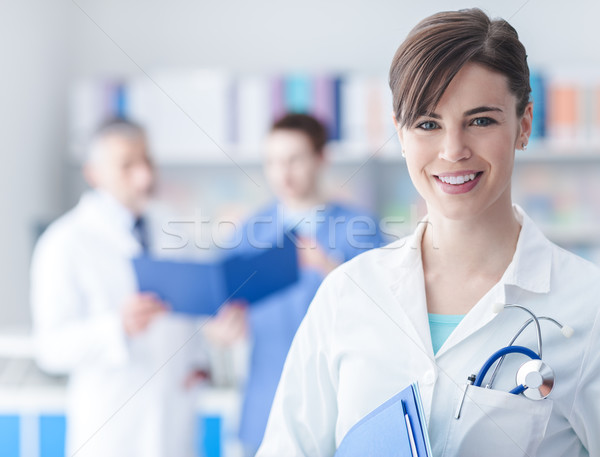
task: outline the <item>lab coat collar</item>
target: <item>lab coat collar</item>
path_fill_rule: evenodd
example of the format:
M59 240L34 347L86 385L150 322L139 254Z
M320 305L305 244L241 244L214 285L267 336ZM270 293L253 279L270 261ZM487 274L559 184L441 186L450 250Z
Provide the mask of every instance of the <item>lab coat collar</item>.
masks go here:
M132 212L119 203L112 195L100 190L92 190L84 193L80 199L77 209L83 217L90 229L112 240L113 245L118 246L129 255L133 255L141 249L133 234L133 227L135 222L135 218Z
M90 192L89 195L91 198L97 200L95 204L101 206L103 214L108 217L111 222L129 230L133 229L136 219L133 213L119 202L115 197L107 192L100 189L97 189Z
M497 302L506 303L513 295L507 291L507 286L515 286L521 289L535 293L549 293L550 287L552 256L552 245L518 205L514 205L514 210L521 227L514 256L501 279L479 302L465 317L437 354L438 357L450 347L474 332L492 320L496 315L493 311L493 304ZM427 216L418 223L414 233L383 248L385 250L379 263L392 274L391 290L414 329L422 344L422 349L428 351L433 358L433 351L430 336L421 252L421 242L426 226L429 222Z
M503 276L501 281L506 285L513 285L525 290L536 293L548 293L550 289L552 258L552 244L519 205L513 205L514 211L521 228L514 256ZM404 279L399 276L404 276L408 270L416 268L420 263L422 269L421 242L426 226L430 222L426 216L419 221L415 230L411 235L396 241L384 247L385 252L380 261L381 265L398 273L396 284L402 283Z
M391 275L392 281L390 287L392 293L396 300L388 311L389 315L393 316L397 322L405 322L404 329L413 341L421 346L420 349L433 360L434 355L430 335L427 313L427 306L421 255L421 241L428 219L426 217L418 223L413 234L392 243L382 248L383 254L379 262Z
M435 355L437 360L452 348L490 322L499 316L494 312L494 304L499 303L520 303L524 292L543 294L550 292L553 245L542 233L519 205L513 205L518 222L522 225L513 258L500 280L467 314ZM476 348L472 348L470 357L475 356Z
M385 268L393 271L395 280L393 284L401 284L406 273L420 264L422 269L421 245L421 241L427 224L429 223L428 215L418 222L415 231L411 234L387 245L382 248L383 254L378 263Z
M514 204L514 209L517 219L521 224L521 229L513 258L503 277L504 285L513 285L530 292L537 293L549 293L550 285L552 261L552 244L523 210L520 206Z

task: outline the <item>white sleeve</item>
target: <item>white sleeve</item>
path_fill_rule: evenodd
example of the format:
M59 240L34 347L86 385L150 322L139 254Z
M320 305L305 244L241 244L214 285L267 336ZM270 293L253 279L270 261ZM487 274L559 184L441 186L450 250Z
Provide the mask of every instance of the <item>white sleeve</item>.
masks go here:
M72 254L69 250L69 242L60 234L47 232L40 240L35 250L31 267L31 298L33 327L37 361L41 368L51 373L68 373L75 368L85 364L125 365L128 360L128 344L121 317L118 311L94 315L90 314L87 299L78 281L77 266Z
M335 277L339 269L328 276L319 289L295 337L287 357L272 407L264 438L256 457L305 457L332 456L335 452L335 429L337 417L337 375L331 359L331 348L332 334L335 322L335 310L337 306L335 295Z
M569 420L575 432L588 452L590 456L600 455L600 416L600 377L600 344L600 311L597 315L591 331L590 340L583 358L581 374L578 384L571 414Z

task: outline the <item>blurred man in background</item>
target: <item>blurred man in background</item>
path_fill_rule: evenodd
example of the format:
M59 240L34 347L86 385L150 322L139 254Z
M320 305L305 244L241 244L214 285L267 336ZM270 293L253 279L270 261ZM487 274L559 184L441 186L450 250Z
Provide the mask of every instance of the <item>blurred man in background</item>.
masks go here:
M168 314L166 305L152 294L138 293L131 258L148 252L153 243L144 216L155 182L154 170L148 152L143 128L125 120L114 120L102 126L93 139L84 168L84 175L92 190L84 194L76 207L53 223L40 238L32 262L31 293L34 325L39 365L48 372L69 374L67 417L67 453L80 457L184 457L193 455L194 402L193 391L183 386L194 368L194 359L200 352L195 340L185 343L194 334L195 322Z
M217 316L206 325L204 334L215 344L231 345L239 338L249 335L251 348L249 372L244 394L239 435L247 456L253 456L261 443L270 409L285 360L293 338L323 278L337 266L364 251L382 245L382 238L377 221L366 213L348 205L330 201L323 195L320 184L321 176L325 163L326 127L313 117L303 114L288 114L277 121L272 127L266 142L265 175L276 200L249 220L243 228L242 241L247 245L268 243L278 238L281 231L293 233L299 246L300 276L297 283L246 308L236 305L223 307Z

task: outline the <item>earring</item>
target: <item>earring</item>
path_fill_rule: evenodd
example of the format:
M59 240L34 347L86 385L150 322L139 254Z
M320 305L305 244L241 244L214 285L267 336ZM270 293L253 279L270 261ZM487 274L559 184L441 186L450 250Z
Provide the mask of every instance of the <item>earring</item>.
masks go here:
M406 155L404 148L401 152L402 157L404 157L405 159Z
M523 151L527 150L527 145L524 141L522 144L522 150L525 150Z

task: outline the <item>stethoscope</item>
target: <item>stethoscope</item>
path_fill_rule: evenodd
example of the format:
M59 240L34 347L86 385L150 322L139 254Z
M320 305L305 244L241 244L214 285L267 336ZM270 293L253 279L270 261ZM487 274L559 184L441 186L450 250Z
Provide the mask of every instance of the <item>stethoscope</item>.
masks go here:
M509 392L517 395L523 393L527 398L538 400L546 398L552 391L555 379L553 370L542 359L542 338L540 324L540 320L546 320L555 324L566 338L570 338L573 333L573 329L560 323L554 319L546 316L536 316L531 310L524 306L515 304L505 304L497 303L492 310L497 314L506 309L519 309L527 313L531 316L521 327L507 345L490 356L481 368L474 381L473 386L481 386L486 374L498 359L498 362L486 387L491 389L497 374L506 356L511 353L519 353L527 356L532 359L522 364L517 372L516 379L517 386ZM513 345L516 340L532 322L535 323L537 335L537 353L526 347Z
M469 377L456 413L455 418L459 419L466 392L469 384L480 388L491 366L498 362L490 378L485 387L491 389L497 374L507 354L516 353L526 355L531 359L521 365L516 374L516 386L509 392L517 395L522 394L532 400L546 399L553 389L555 380L554 372L542 359L542 338L540 324L540 320L547 320L557 325L565 338L570 338L574 332L571 327L563 325L556 320L546 316L537 316L528 308L522 305L497 303L492 310L497 314L506 309L519 309L527 313L531 316L520 328L507 345L493 353L486 361L477 374ZM516 340L531 323L535 323L537 335L537 353L526 347L514 345Z

